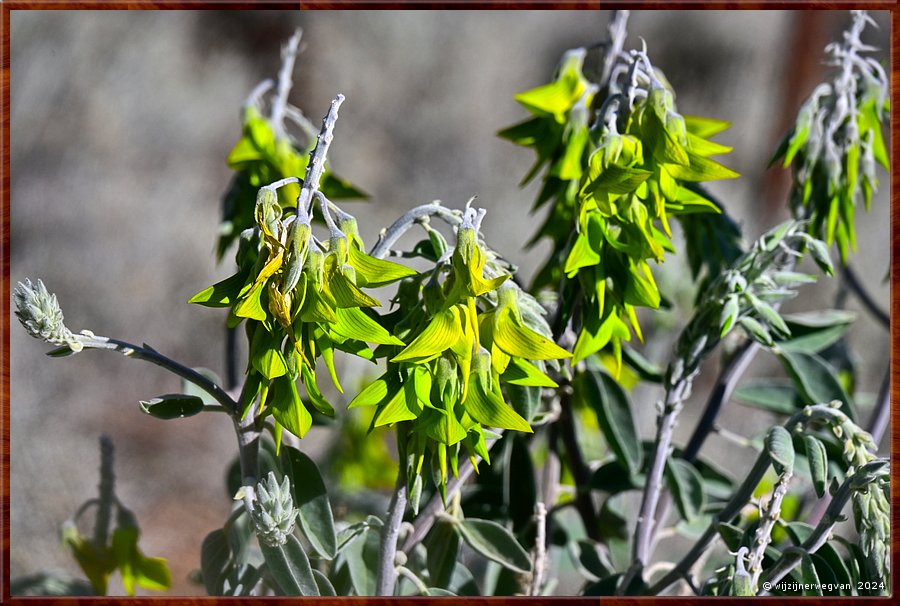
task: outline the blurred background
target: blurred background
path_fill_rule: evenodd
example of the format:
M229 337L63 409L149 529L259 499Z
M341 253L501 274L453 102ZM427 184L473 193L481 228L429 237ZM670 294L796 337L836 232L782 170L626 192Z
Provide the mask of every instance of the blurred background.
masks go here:
M371 195L370 202L348 203L343 208L357 215L364 240L373 244L379 230L409 207L436 199L459 208L474 194L488 213L483 227L488 243L518 265L527 282L547 249L522 249L538 223L527 215L538 188L516 186L532 163L532 153L496 138L495 131L527 117L512 95L549 81L563 51L604 40L608 12L422 12L14 11L11 16L11 281L41 278L58 297L69 327L149 345L183 363L223 373L224 313L184 303L196 292L231 273L231 254L218 266L213 257L222 197L231 176L224 159L240 135L240 107L257 82L278 75L280 46L299 25L305 32L290 99L318 126L335 94L346 94L329 157L334 170ZM236 449L233 427L223 414L165 422L143 415L137 400L179 391L179 380L152 365L94 351L61 360L45 358L47 347L31 339L14 320L11 330L11 577L50 570L80 573L59 540L59 525L97 491L100 433L109 434L116 445L117 493L141 523L143 552L169 558L175 595L203 593L187 576L198 566L202 537L225 522L231 503L223 478ZM734 126L717 138L736 150L722 161L744 177L711 185L750 240L786 217L787 172L765 166L802 102L823 75L822 48L850 22L845 11L633 12L626 49L646 40L650 57L674 85L680 112L730 120ZM869 214L858 215L859 251L850 261L884 310L888 308L889 229L888 177L881 173L883 187ZM857 400L872 402L888 367L888 333L862 312L848 339L859 356ZM645 355L663 365L685 317L663 313L647 320ZM693 295L685 259L674 255L657 273L662 290L687 303ZM771 416L732 404L722 415L720 424L750 436L771 426ZM786 310L832 307L840 281L833 279L806 289ZM712 359L681 419L675 442L683 443L703 402L717 363ZM633 393L642 436L653 436L655 389ZM317 430L301 446L319 459L330 457L332 431ZM727 469L732 458L744 460L732 445L713 436L706 451ZM863 39L889 53L888 13L875 14L881 28L867 31ZM776 361L760 355L750 374L782 373ZM374 371L361 366L342 370L347 377ZM340 415L347 399L334 399Z

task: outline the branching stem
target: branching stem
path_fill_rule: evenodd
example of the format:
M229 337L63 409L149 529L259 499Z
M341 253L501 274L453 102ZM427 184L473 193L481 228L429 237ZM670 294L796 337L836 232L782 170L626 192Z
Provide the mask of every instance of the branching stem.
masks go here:
M418 222L427 217L436 216L453 226L459 226L463 220L460 212L443 207L437 200L432 203L418 206L408 211L398 219L389 227L381 233L378 241L372 249L370 255L377 258L385 257L397 240Z

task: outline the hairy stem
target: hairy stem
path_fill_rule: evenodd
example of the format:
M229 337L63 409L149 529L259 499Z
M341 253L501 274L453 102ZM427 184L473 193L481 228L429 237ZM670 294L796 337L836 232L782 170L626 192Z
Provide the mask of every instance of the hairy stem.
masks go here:
M292 85L292 75L296 58L299 50L299 45L302 35L302 30L297 28L282 50L282 64L278 76L278 88L276 97L273 103L270 118L275 130L276 137L280 138L285 136L285 128L284 121L287 105L287 101Z
M627 22L631 11L625 10L616 10L612 12L608 26L608 32L609 40L607 49L604 55L602 73L598 84L601 89L607 85L609 81L615 61L622 52L627 34Z
M767 450L763 450L758 456L754 464L742 483L736 490L724 508L714 517L704 533L687 554L662 578L649 588L648 594L657 595L680 578L686 578L690 569L712 544L718 533L718 527L721 522L727 522L734 518L750 500L756 487L763 478L772 462L771 458ZM792 416L783 426L791 434L799 426L805 426L812 421L831 418L834 413L826 404L808 407Z
M381 532L381 536L378 567L376 581L376 596L393 596L397 575L396 559L398 538L408 499L407 494L407 483L405 462L401 457L395 489L392 495L385 523Z
M728 402L738 383L760 348L759 344L754 341L748 341L739 348L721 371L699 421L684 450L683 457L688 462L695 462L700 451L710 433L714 432L716 425L716 420L726 402ZM664 490L655 513L655 523L651 535L655 536L658 529L667 517L671 507L672 497L670 491Z
M413 522L413 529L406 537L401 547L402 551L407 554L426 537L433 525L438 515L444 508L444 503L440 494L436 492L420 510L419 514ZM447 482L446 494L448 501L452 499L459 491L475 470L471 460L467 458L459 462L458 475ZM498 440L487 443L489 452Z
M297 206L308 210L318 189L321 178L324 172L325 163L329 147L334 137L334 128L338 115L338 111L345 98L343 94L339 94L331 103L329 111L323 120L323 124L318 136L316 146L311 153Z
M821 521L817 524L809 538L805 541L800 549L793 549L785 550L780 559L762 576L763 584L772 587L776 585L800 564L804 553L810 554L814 553L826 543L835 526L842 518L842 512L855 491L867 485L877 477L867 466L856 471L853 475L846 478L832 499ZM768 591L764 591L759 594L764 595Z
M121 340L98 336L88 336L80 334L75 337L85 348L113 350L131 358L147 361L157 365L175 374L199 387L234 414L240 414L238 405L223 388L198 372L179 363L163 355L149 347L141 347Z
M408 211L394 222L390 227L382 231L378 241L372 249L370 255L377 258L384 258L398 239L418 222L427 217L438 216L450 225L457 226L461 223L462 217L459 212L443 207L439 200L428 204L421 205Z

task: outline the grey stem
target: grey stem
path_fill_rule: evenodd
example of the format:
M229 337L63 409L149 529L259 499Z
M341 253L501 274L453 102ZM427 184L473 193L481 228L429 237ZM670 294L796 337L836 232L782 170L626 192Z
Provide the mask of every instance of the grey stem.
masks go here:
M626 10L617 10L612 12L608 26L609 45L605 54L604 53L603 67L599 84L601 88L605 87L608 83L616 60L623 50L625 40L627 36L627 23L630 11Z
M535 550L533 556L533 573L530 591L530 596L539 596L543 587L547 555L546 550L546 531L547 511L546 507L542 501L538 501L535 508L536 531L535 546Z
M345 98L343 94L339 94L331 103L329 111L323 120L323 124L318 136L316 146L311 153L298 203L298 207L302 205L305 209L309 208L318 189L321 178L324 172L325 163L329 147L334 137L334 128L338 115L338 111Z
M885 436L890 419L890 367L888 367L877 397L874 411L867 430L872 437L877 447ZM822 498L816 501L807 518L806 523L813 525L817 524L822 518L830 504L832 497L827 492Z
M157 365L179 376L201 388L234 414L239 414L238 405L227 393L224 389L200 373L173 360L148 347L142 347L116 339L80 334L74 337L86 348L112 350L131 358L147 361Z
M443 499L437 491L420 511L413 523L413 529L406 537L401 547L402 551L407 554L426 537L433 525L437 516L444 508ZM446 494L448 500L453 498L473 473L474 467L470 459L466 458L459 463L458 476L449 480L447 484ZM497 441L494 441L487 444L489 451Z
M852 495L861 478L870 474L869 470L862 468L851 476L845 479L831 501L823 518L816 526L812 533L799 550L786 551L776 563L762 577L763 585L772 587L776 585L801 563L803 552L811 554L815 552L825 544L835 526L842 518L841 513ZM764 591L758 595L763 595L768 592Z
M728 402L738 383L760 348L759 344L755 341L749 340L743 344L731 358L722 370L708 399L703 413L683 452L682 458L689 462L695 462L706 439L715 428L715 422L724 404ZM671 507L672 495L666 489L661 496L655 515L654 537L668 516Z
M292 75L302 33L301 29L297 28L287 43L282 49L282 63L278 78L278 91L272 107L270 118L275 130L276 137L282 138L286 135L284 121L286 113L287 101L292 85Z
M372 249L369 255L378 258L383 258L388 254L394 243L416 223L429 216L438 216L450 225L458 226L463 221L458 212L443 207L438 200L434 202L416 207L408 211L383 232L378 241Z
M629 570L620 586L620 591L625 591L634 575L640 573L641 568L648 564L654 525L654 517L663 487L663 479L666 461L670 455L675 424L683 405L684 396L690 389L690 379L684 377L674 384L667 392L662 415L658 419L656 441L647 478L636 526L633 553L634 564Z
M405 461L401 460L399 466L396 486L391 499L386 520L381 533L380 551L376 581L376 596L393 596L397 577L396 555L399 533L408 500L407 495L407 480L405 470Z
M753 466L742 483L736 490L727 504L712 520L706 531L687 554L662 578L649 588L648 594L657 595L668 586L685 576L697 560L704 554L718 534L718 527L721 522L727 522L734 518L750 500L756 487L765 475L772 461L767 450L763 450L759 454ZM791 417L783 426L790 434L800 425L805 425L816 418L816 414L829 414L827 405L817 405L803 409Z
M871 435L876 445L880 444L887 430L890 419L891 400L890 395L891 371L888 367L879 391L874 411L867 430Z
M113 465L114 455L113 442L106 434L100 436L100 449L101 455L99 492L98 507L94 529L94 545L100 550L108 544L112 506L115 500L114 489L115 478Z

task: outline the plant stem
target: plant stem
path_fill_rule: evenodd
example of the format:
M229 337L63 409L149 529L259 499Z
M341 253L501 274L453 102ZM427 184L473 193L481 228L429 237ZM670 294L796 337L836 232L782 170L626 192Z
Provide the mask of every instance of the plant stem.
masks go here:
M843 277L846 284L856 294L860 301L866 309L880 324L889 329L890 327L890 315L881 308L866 289L854 271L848 264L843 267Z
M433 525L437 516L445 507L440 493L436 492L420 510L419 514L413 522L413 529L406 537L401 547L402 551L407 554L426 537ZM459 463L458 476L448 481L446 492L448 500L452 499L459 491L475 470L470 459L466 458ZM489 452L499 440L487 444Z
M689 462L695 462L707 437L715 428L715 422L725 403L729 401L731 396L739 381L761 347L753 340L747 340L734 354L722 370L710 395L700 419L684 450L682 458ZM664 490L661 496L655 514L655 524L650 537L655 536L657 530L667 517L671 507L672 497L670 491Z
M759 453L754 464L742 483L736 490L727 504L712 520L706 531L687 554L661 579L649 588L648 593L655 596L680 578L685 577L692 566L710 546L718 533L718 527L721 522L726 522L735 517L751 498L756 487L763 478L772 461L766 449ZM807 426L811 421L831 418L834 413L826 404L806 407L791 417L783 426L791 434L800 425Z
M578 443L572 411L571 389L565 388L560 399L559 433L566 452L568 463L574 479L576 488L575 504L584 524L588 537L595 541L601 541L596 513L590 492L586 488L590 479L591 471L583 457Z
M764 583L771 587L775 586L786 576L800 564L804 553L811 554L815 552L825 544L835 526L842 518L841 513L855 491L867 485L877 477L867 466L856 471L852 476L845 479L831 501L824 516L800 549L786 550L776 564L766 572L762 579ZM763 595L769 592L765 591L758 595Z
M408 211L394 222L391 226L382 232L377 242L369 254L374 257L381 258L387 255L394 243L416 223L429 216L438 216L450 225L458 226L462 220L460 213L444 207L437 200L429 204L420 205Z
M285 128L284 121L287 105L287 101L292 85L292 75L303 31L298 27L282 49L282 64L278 76L278 88L277 95L273 103L270 118L275 130L276 137L281 138L285 136Z
M609 81L615 61L622 52L627 34L627 22L631 11L625 10L616 10L611 13L608 29L609 42L604 56L602 73L598 84L601 89L607 85Z
M385 523L382 529L376 583L376 596L393 596L397 577L396 556L399 533L407 503L407 492L406 463L401 456L395 489L392 495Z
M331 103L329 111L323 121L322 127L317 138L316 146L310 154L310 160L308 164L298 202L298 207L308 211L319 186L324 170L327 153L334 136L333 132L338 115L338 111L345 98L343 94L338 94Z
M89 336L80 334L75 337L85 348L113 350L131 358L147 361L157 365L173 373L194 384L209 394L218 402L234 414L240 414L239 406L227 393L224 389L200 373L173 360L148 347L141 347L121 340L98 336Z

